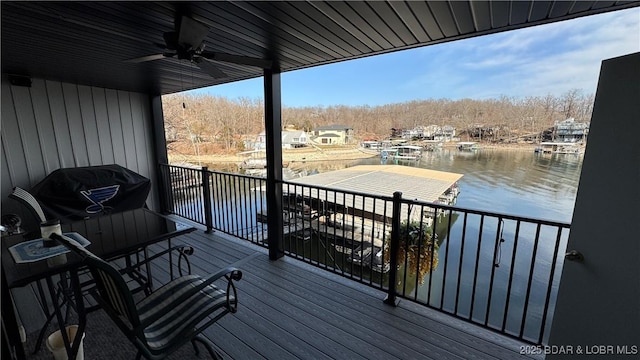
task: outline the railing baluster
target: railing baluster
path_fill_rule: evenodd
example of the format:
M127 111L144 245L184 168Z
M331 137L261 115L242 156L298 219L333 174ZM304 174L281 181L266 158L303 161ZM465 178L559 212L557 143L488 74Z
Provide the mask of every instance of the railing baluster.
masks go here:
M239 203L241 204L240 215L240 229L241 229L240 233L242 239L247 239L247 223L248 225L247 214L248 210L247 208L246 185L246 179L241 177L238 178L239 184L239 192L240 196Z
M180 171L182 182L184 188L183 192L183 196L181 196L181 207L186 214L191 218L193 218L193 215L190 210L188 198L189 200L192 196L192 190L190 184L190 180L188 176L188 170L182 168ZM198 219L193 219L196 220Z
M409 240L410 224L410 217L411 205L407 203L407 210L406 225L404 233L400 233L400 236L405 238L404 251L405 256L404 257L404 271L402 284L403 284L401 293L403 297L406 296L407 280L409 269L409 243L408 238Z
M293 256L299 259L300 255L300 252L298 248L298 243L296 242L292 243L291 236L290 237L291 231L291 223L288 218L287 220L288 235L285 236L285 249L287 244L290 251L290 253L295 246L295 250ZM294 191L292 193L290 184L287 184L287 199L286 204L283 200L283 205L287 210L287 216L290 216L291 212L291 199L293 198L295 202L298 196L297 187L294 187ZM302 251L304 255L304 245Z
M510 270L508 282L505 307L501 331L504 332L506 328L506 323L507 321L510 304L512 285L513 277L515 268L515 264L517 252L517 248L519 237L521 221L517 220L514 238L514 245L513 245L511 261L510 266Z
M429 231L425 227L424 220L422 215L419 222L419 230L418 253L418 259L416 269L416 277L414 285L415 290L414 301L417 301L418 297L418 291L420 279L421 262L422 252L422 241L421 237L424 232ZM408 218L408 225L410 222ZM422 206L421 210L424 207ZM410 213L409 216L410 218Z
M473 317L473 312L475 303L476 291L478 276L479 263L481 246L482 242L482 235L483 231L484 219L485 215L483 214L481 217L480 222L478 239L477 246L475 261L474 277L472 289L471 305L470 310L469 317L470 321Z
M461 239L460 252L458 268L458 273L456 291L456 296L454 309L454 314L458 314L459 305L460 285L461 284L462 268L464 255L464 251L467 225L468 213L465 212L464 214L462 232Z
M329 194L328 190L324 189L324 198L325 200L322 204L321 209L321 213L316 224L316 230L318 241L323 241L325 247L327 250L329 255L332 259L333 263L333 269L334 273L337 269L341 271L343 265L338 263L336 259L338 255L335 246L331 246L326 236L323 240L322 235L320 235L321 224L320 217L324 217L325 225L328 220L328 213L329 211L328 206L329 198Z
M344 225L345 223L346 216L348 213L347 199L346 196L347 194L343 192L342 194L343 196L342 216L341 221L342 245L343 253L348 256L350 254L346 254L346 248L347 250L346 241L347 241L346 237L348 232L346 230ZM349 272L349 277L353 279L353 263L350 263L349 266L350 267ZM337 222L337 217L336 219L336 224Z
M312 213L310 213L310 236L312 236L314 231L314 222L317 229L320 219L320 217L323 211L325 202L322 201L320 195L320 189L315 189L317 195L316 199L316 209L315 220ZM319 244L321 243L324 250L323 254L325 259L325 268L330 268L330 262L332 262L331 269L335 270L336 267L335 258L331 253L331 249L326 242L321 240L320 237L316 237ZM312 211L314 210L313 201L310 205ZM326 190L324 190L324 197L326 200L327 196Z
M495 271L498 266L497 261L498 251L501 244L502 239L500 238L501 234L501 228L502 218L498 217L496 233L494 248L493 256L493 260L491 268L490 282L488 292L488 297L487 301L484 325L487 326L489 319L493 289L495 273Z
M365 235L365 221L364 216L360 216L361 220L360 225L362 230L360 233L360 256L361 260L360 267L360 275L361 280L363 278L364 266L365 265L364 261ZM365 196L359 196L362 200L361 204L362 214L360 215L364 215L365 203ZM353 226L353 230L355 233L355 220L354 218ZM373 240L372 238L371 246L373 247ZM354 207L354 214L355 212L355 205Z
M386 259L385 254L387 252L391 252L387 248L386 244L390 241L387 237L388 222L386 221L387 217L388 204L389 200L383 200L383 217L384 221L382 227L382 233L381 233L383 241L382 244L382 268L384 269L387 264L385 263L384 259ZM380 275L380 284L383 285L384 271Z
M238 177L231 174L229 176L232 185L230 195L230 208L232 216L232 221L231 232L234 236L239 237L240 229L240 215L238 210L240 206L238 195L239 191L239 186Z
M550 273L546 292L544 309L542 313L542 322L540 328L540 332L537 341L535 341L539 343L543 341L547 317L549 316L548 312L550 303L551 293L555 272L556 265L558 256L559 248L561 240L562 228L558 228L556 239L554 252L552 257Z
M306 220L305 215L305 206L307 198L311 198L312 188L308 185L305 190L301 199L300 208L299 210L296 210L296 214L299 211L302 225L304 226ZM308 262L313 264L317 266L317 267L321 267L319 260L319 250L318 243L316 243L316 248L318 256L315 260L312 256L314 248L313 244L309 241L308 245L310 257L309 256ZM302 241L303 245L307 246L307 241ZM305 258L307 253L305 251Z
M528 311L529 300L531 292L531 287L533 280L534 270L536 261L537 251L540 233L541 228L541 224L538 224L536 230L535 238L533 247L533 251L529 273L529 276L527 288L522 316L520 332L519 333L519 337L522 338L524 333L525 328L527 311Z
M225 194L226 204L225 209L226 207L226 220L225 224L226 232L233 235L233 219L234 215L233 211L233 199L232 197L233 191L232 175L226 173L225 179L226 189Z
M437 240L437 229L436 231L439 216L438 213L439 208L436 206L433 207L434 211L432 228L431 237L431 243L430 248L431 246L430 261L433 265L433 260L435 249L435 244ZM429 276L427 300L426 301L429 305L431 302L432 280L433 278L432 274L433 270L431 267L429 274Z
M338 253L336 246L338 244L336 236L337 232L335 224L337 223L337 191L333 191L333 208L331 211L333 215L333 220L334 224L333 229L333 238L334 248ZM342 264L342 268L341 272L343 276L345 273L344 268L345 270L346 265L344 261L345 257L344 256L344 246L342 251L340 251L341 255ZM326 220L325 224L329 224L331 220L331 215L329 215L329 219ZM327 240L329 237L327 235ZM326 231L326 226L325 229ZM344 236L343 239L344 241Z
M191 169L185 169L185 174L187 174L189 186L188 187L190 194L190 199L195 199L199 198L198 193L199 193L198 188L196 188L197 179L196 176ZM201 219L197 214L198 214L196 206L197 206L194 201L188 201L187 203L191 216L197 219L198 222L202 223Z
M374 276L374 261L377 253L375 245L376 239L377 239L375 231L376 229L376 221L375 223L376 215L376 199L372 197L371 199L372 203L372 211L371 234L371 253L369 267L370 271L369 276L369 285L373 284ZM363 206L364 209L364 203Z
M442 284L441 299L439 309L443 309L444 303L446 285L447 271L449 255L449 248L451 240L451 234L452 222L453 214L451 209L449 209L449 214L447 228L446 244L445 249L445 258L443 268L443 277Z
M202 199L202 178L201 174L193 170L188 170L188 171L192 177L192 188L194 199ZM203 223L203 218L201 208L203 203L197 204L194 200L190 203L193 204L192 209L194 216L198 219L200 223Z
M352 194L351 198L351 202L350 231L349 230L350 236L350 242L354 247L356 242L355 239L355 221L356 199L356 195ZM353 261L351 265L351 270L352 274L354 274L353 267ZM352 248L352 254L353 256L353 251L356 248Z
M254 180L250 177L245 178L246 194L245 192L247 204L245 211L246 215L246 228L247 240L253 243L254 241L255 217L255 203L254 199L253 186L253 182Z

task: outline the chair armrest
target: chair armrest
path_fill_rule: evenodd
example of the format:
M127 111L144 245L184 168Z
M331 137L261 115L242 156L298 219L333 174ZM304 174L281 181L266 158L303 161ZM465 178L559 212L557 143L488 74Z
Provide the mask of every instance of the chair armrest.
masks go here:
M199 285L195 287L185 294L183 295L185 298L189 296L195 292L197 292L212 284L215 281L225 276L228 282L239 281L242 277L242 272L238 269L234 267L227 267L217 271L216 273L212 274L205 278L203 282Z
M211 285L215 281L223 278L227 279L227 290L226 294L228 307L230 312L236 312L237 305L235 284L234 286L233 281L239 281L242 277L242 272L238 269L234 267L226 267L202 279L202 283L181 295L173 301L179 303L185 301L196 293ZM157 314L146 319L140 323L140 328L143 329L163 316L165 314L157 313ZM230 295L231 291L233 294L233 302Z

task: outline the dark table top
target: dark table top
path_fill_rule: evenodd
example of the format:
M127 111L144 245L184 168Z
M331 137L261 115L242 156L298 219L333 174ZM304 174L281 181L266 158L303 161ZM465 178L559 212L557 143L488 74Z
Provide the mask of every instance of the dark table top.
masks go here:
M161 241L194 231L194 228L172 220L162 215L146 209L138 209L77 221L62 225L63 232L78 232L92 243L86 248L101 258L109 259L135 252L137 250ZM1 244L2 268L8 282L9 288L25 286L34 281L80 266L79 258L75 254L67 253L67 264L49 267L46 260L22 264L16 264L8 249L15 244L27 240L24 233L1 238Z

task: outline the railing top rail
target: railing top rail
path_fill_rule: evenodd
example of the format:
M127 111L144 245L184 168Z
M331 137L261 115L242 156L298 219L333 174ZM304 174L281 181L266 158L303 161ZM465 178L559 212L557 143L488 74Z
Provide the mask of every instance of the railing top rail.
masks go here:
M207 170L207 172L211 174L228 175L249 179L253 179L266 180L264 177L254 176L235 173L231 172L227 172L214 170ZM165 166L173 168L177 168L189 170L198 171L200 172L203 171L202 168L196 168L186 167L178 165L168 164L160 164L161 166Z
M542 225L551 226L555 226L563 228L570 228L570 223L554 221L543 219L513 215L497 212L492 212L481 210L434 203L424 201L408 199L403 198L401 201L406 204L422 205L444 210L458 211L470 214L489 216L509 220L538 223ZM293 182L284 180L279 183L286 185L318 189L324 191L339 192L356 196L362 196L392 202L394 196L386 196L346 190L329 187ZM265 178L234 173L208 170L209 173L234 176L247 179L263 179ZM200 169L191 168L167 164L160 164L163 165L197 171L203 171Z
M570 228L571 224L570 223L554 221L536 218L513 215L497 212L490 212L482 210L468 208L464 208L455 206L408 199L403 199L400 201L406 204L423 205L439 209L464 212L471 214L489 216L509 220L538 223L542 225L555 226L563 228Z
M161 163L160 166L165 166L173 168L177 168L182 169L196 171L202 171L202 167L192 167L184 166L180 165L168 164Z

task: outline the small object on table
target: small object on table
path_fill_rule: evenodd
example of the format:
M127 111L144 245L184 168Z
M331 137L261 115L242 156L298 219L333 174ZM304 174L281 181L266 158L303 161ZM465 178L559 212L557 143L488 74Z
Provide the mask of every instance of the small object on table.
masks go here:
M70 252L64 245L59 244L54 247L43 247L44 239L35 239L33 240L25 241L12 246L8 249L16 264L30 263L55 257ZM90 241L85 238L77 232L72 232L68 233L64 233L64 235L79 243L81 245L85 247L89 245ZM52 260L52 262L57 264L60 259Z
M53 220L49 220L41 223L40 227L41 231L41 235L43 240L43 247L53 247L59 245L56 241L50 238L51 234L55 234L62 235L62 232L60 224L60 220L56 219Z

